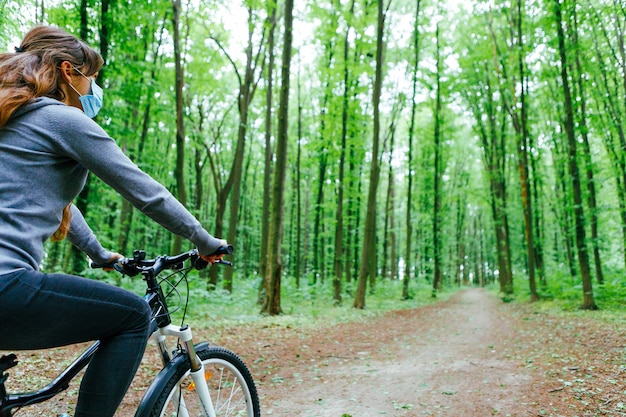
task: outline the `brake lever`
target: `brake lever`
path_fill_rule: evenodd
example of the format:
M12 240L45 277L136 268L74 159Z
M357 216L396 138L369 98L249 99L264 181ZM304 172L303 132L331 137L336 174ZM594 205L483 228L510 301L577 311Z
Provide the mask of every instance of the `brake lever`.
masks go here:
M204 269L208 266L208 262L202 259L197 252L197 250L194 250L195 253L192 257L192 265L198 270ZM233 253L234 249L233 245L229 245L218 248L213 254L216 255L229 255ZM214 264L220 264L228 266L234 266L232 262L221 259L211 263Z
M208 266L208 262L198 257L194 262L193 260L193 265L195 269L200 270L204 269ZM229 261L223 260L217 260L211 264L221 264L227 266L233 266L233 263Z

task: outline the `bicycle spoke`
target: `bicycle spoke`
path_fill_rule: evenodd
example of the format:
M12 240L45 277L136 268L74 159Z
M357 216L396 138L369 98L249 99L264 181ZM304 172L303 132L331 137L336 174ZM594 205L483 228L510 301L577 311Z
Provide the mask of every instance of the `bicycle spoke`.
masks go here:
M251 417L255 416L250 395L249 386L239 370L234 364L230 362L233 358L229 356L228 358L210 358L203 359L205 370L205 376L214 408L215 415L221 417L231 417L242 416ZM180 400L175 402L176 396L171 392L160 417L182 416L195 417L205 417L197 392L197 388L191 380L190 374L188 369L177 382L178 391L176 395L180 395ZM220 347L217 353L223 353Z

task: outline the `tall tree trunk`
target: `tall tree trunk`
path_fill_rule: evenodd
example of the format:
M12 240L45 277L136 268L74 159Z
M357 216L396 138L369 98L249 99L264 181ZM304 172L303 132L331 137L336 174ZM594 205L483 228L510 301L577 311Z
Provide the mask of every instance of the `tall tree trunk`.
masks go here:
M567 176L565 172L567 168L561 160L566 158L562 156L563 151L559 150L557 146L554 152L554 160L557 161L554 165L557 184L556 189L557 202L553 205L553 211L558 221L563 239L562 239L565 246L565 252L571 276L575 278L578 274L576 266L576 262L573 249L574 245L574 239L572 231L571 211L566 207L567 197L570 193L566 180ZM557 251L557 257L563 251Z
M230 198L228 225L228 241L232 244L236 244L237 228L241 199L241 190L243 174L243 166L245 150L245 137L247 132L249 105L248 94L244 96L240 96L240 124L238 130L238 144L241 144L240 152L236 153L231 174L233 179ZM232 280L233 276L233 268L227 268L224 270L223 287L227 292L232 292L233 284Z
M344 193L344 172L347 143L347 131L350 81L349 76L348 58L349 46L349 38L351 27L348 23L344 40L344 46L343 57L344 61L343 76L343 84L344 88L342 105L341 132L341 144L339 164L339 174L338 181L335 233L334 258L333 297L335 303L339 305L342 301L341 287L344 265L344 255L343 251L344 243L343 207ZM353 13L355 1L351 1L350 13Z
M320 230L322 227L324 190L326 170L328 155L327 150L321 150L319 156L317 194L316 192L315 209L315 215L313 227L313 267L312 282L313 284L317 283L319 277L323 277L323 244Z
M202 139L196 139L196 143L193 150L194 154L195 191L193 201L193 209L199 214L201 210L201 206L204 196L203 166L205 166L206 156L202 147ZM201 102L197 104L198 118L197 126L195 128L197 136L204 137L204 127L205 111L203 103Z
M437 292L443 288L442 258L441 253L441 199L442 201L441 190L442 161L441 152L441 116L442 109L441 86L441 68L439 23L437 23L436 30L436 63L437 67L436 80L436 99L434 115L434 182L433 225L432 223L433 237L433 259L434 263L433 280L433 289L432 296L436 297Z
M538 166L538 161L539 157L534 155L532 152L529 152L530 163L532 174L532 194L534 198L534 210L533 219L534 221L533 230L535 253L535 259L536 271L542 286L547 286L544 264L543 237L543 206L541 198L541 181L542 181ZM534 149L535 147L531 137L529 137L529 149Z
M362 164L356 164L356 152L354 143L351 143L349 147L350 152L349 161L349 174L348 184L351 198L348 198L347 210L348 226L349 233L347 241L346 262L346 283L351 283L358 278L359 264L359 231L361 217L359 214L361 211L362 181L358 180L362 177Z
M88 15L88 0L81 0L79 5L80 23L79 36L83 41L88 41L89 34ZM42 18L44 14L43 0L42 1Z
M518 55L517 60L519 81L521 85L519 106L513 107L507 104L516 131L518 168L520 179L521 197L524 221L524 228L527 250L527 263L529 279L529 287L531 302L539 299L536 283L536 260L533 227L533 198L529 175L529 138L526 94L527 90L527 78L525 72L524 62L525 58L523 41L524 35L522 31L523 15L522 0L517 1L516 37L513 41L517 42Z
M172 22L173 28L174 55L175 65L176 120L176 159L175 176L177 188L177 198L185 207L187 204L187 197L185 183L185 143L184 120L183 94L184 80L184 72L181 52L180 29L180 18L181 0L173 0L172 4L173 8ZM171 252L176 253L182 252L182 238L175 235Z
M384 44L385 15L383 5L383 0L378 0L376 67L373 94L374 116L373 143L372 150L367 208L357 289L352 307L360 309L365 308L365 297L368 277L375 273L376 265L376 207L378 186L380 173L379 148L380 122L380 97L382 88Z
M271 136L272 132L272 122L273 114L272 110L273 94L274 53L275 41L276 14L277 6L276 1L268 1L269 24L270 24L268 39L268 56L266 97L265 122L264 178L262 215L261 240L259 271L260 276L266 276L268 245L271 193L272 163L273 156Z
M226 55L232 64L239 83L239 90L237 100L239 115L239 121L237 133L237 142L231 167L228 178L221 189L217 190L217 198L215 236L223 236L224 219L228 200L230 195L228 234L227 238L230 244L236 244L236 233L241 195L241 187L245 146L245 140L247 132L249 109L255 93L258 80L255 79L261 54L260 49L255 56L253 49L254 27L252 23L254 12L249 6L248 11L248 25L249 29L246 50L246 67L242 78L237 67L231 57L227 54L219 41L214 39L218 46ZM226 268L224 272L224 288L228 291L232 291L232 284L233 268ZM217 269L213 267L210 273L209 288L215 288L217 284ZM261 65L266 61L262 58ZM262 70L257 76L261 76Z
M455 183L455 189L457 194L456 209L457 209L455 238L456 250L454 262L456 262L456 279L458 285L467 285L469 282L468 267L466 257L468 250L464 238L466 231L466 208L467 196L465 192L469 184L469 176L465 171L463 166L458 166L455 175L458 179ZM451 250L451 258L454 253Z
M312 283L316 284L319 276L323 283L324 272L324 247L322 239L322 234L324 211L323 203L324 199L324 188L326 181L326 176L328 156L328 149L319 149L318 178L315 208L315 214L312 239L313 239L313 266ZM332 94L331 89L330 77L328 77L325 82L324 96L321 104L320 127L320 141L324 142L326 134L331 135L326 130L328 113L327 112L327 107ZM334 52L334 46L331 41L326 47L329 51L328 60L328 66L332 65Z
M414 150L413 145L415 130L415 124L417 105L416 100L419 57L419 17L421 6L421 0L416 0L416 4L415 17L413 31L413 45L414 57L412 73L411 115L408 136L407 165L408 169L407 182L406 215L405 227L406 229L406 244L404 260L405 266L405 273L403 279L402 299L406 300L411 297L409 287L412 267L413 269L412 256L412 233L414 225L412 217L413 197L413 154Z
M353 296L351 284L358 277L359 261L359 232L361 218L360 214L361 200L362 195L361 190L362 184L361 177L363 166L358 160L354 138L359 136L359 124L353 124L351 129L346 129L349 133L349 140L347 146L348 156L348 171L346 177L346 186L344 190L347 197L346 218L347 228L346 226L347 235L345 251L344 250L345 258L345 278L349 294ZM351 81L351 87L352 95L350 99L351 102L357 101L357 97L360 83L358 77L353 77ZM352 55L352 62L357 66L361 61L361 51L357 44ZM348 122L352 120L352 117L348 117Z
M588 196L587 201L590 213L591 242L593 251L594 263L596 279L600 285L604 282L602 263L600 255L598 228L598 221L597 206L595 182L593 168L593 163L591 157L591 150L589 140L587 121L586 94L584 83L584 76L580 58L580 49L578 39L578 21L576 11L574 7L573 14L572 38L575 45L574 52L574 57L578 90L578 108L579 120L583 149L583 154L584 168L586 175Z
M486 78L487 96L487 107L489 118L489 133L482 132L483 142L490 148L484 148L491 187L491 206L494 225L497 251L498 271L498 277L500 285L500 292L506 297L514 293L507 209L506 166L506 119L503 113L500 125L500 134L497 133L498 127L496 105L492 96L493 92L489 74ZM500 77L499 69L504 69L504 66L499 67L498 49L491 19L489 23L491 33L492 55L496 74ZM476 114L476 118L483 116Z
M393 280L397 279L397 260L395 246L396 242L395 221L395 174L392 165L393 143L394 135L392 134L389 153L390 159L388 169L388 186L385 207L385 226L383 246L384 276Z
M267 281L265 299L262 312L271 315L276 315L281 313L280 295L282 266L281 255L281 247L283 227L284 203L284 188L286 173L288 136L289 84L293 34L293 0L286 0L285 7L284 30L284 36L281 77L280 104L279 108L276 157L276 168L273 183L272 209L270 228L270 241L268 265L269 274Z
M300 81L298 77L298 139L297 144L295 190L296 188L296 250L295 269L294 274L295 278L296 288L300 288L302 267L301 251L302 245L302 228L301 221L302 217L301 188L301 165L302 131L302 114L303 112L301 100Z
M565 36L563 28L562 13L562 6L560 0L554 0L560 61L561 67L560 71L564 97L565 111L565 130L568 146L568 162L569 172L572 183L574 206L576 246L583 289L583 309L597 309L594 298L590 273L588 254L586 246L585 235L585 221L583 207L579 170L577 160L577 143L574 125L574 118L572 100L569 83L568 74L567 52L565 45Z
M383 278L388 277L391 279L397 279L397 267L398 263L397 259L396 246L395 215L395 185L394 181L395 177L392 163L393 161L396 126L398 116L404 106L399 96L392 109L391 122L385 142L389 139L388 160L388 186L385 207L385 218L383 240Z

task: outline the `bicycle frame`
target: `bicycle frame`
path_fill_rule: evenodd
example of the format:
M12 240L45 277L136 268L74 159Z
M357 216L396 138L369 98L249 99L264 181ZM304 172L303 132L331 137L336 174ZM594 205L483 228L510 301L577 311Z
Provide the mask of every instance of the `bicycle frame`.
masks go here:
M54 380L45 387L37 391L28 393L8 394L1 404L0 412L0 416L9 415L10 410L21 407L46 401L68 388L70 381L78 375L88 364L93 356L97 351L100 345L100 341L96 341L88 348Z
M164 368L162 372L166 371L169 363L174 363L179 357L188 356L193 369L191 376L195 384L199 396L207 414L211 417L215 417L214 409L208 388L204 382L204 369L196 354L196 348L193 344L191 329L187 326L180 328L171 324L161 328L156 328L156 322L153 320L154 331L151 336L156 342ZM55 379L45 387L35 392L11 394L7 395L1 405L0 412L0 417L10 416L10 410L46 401L68 388L70 382L87 366L94 354L99 350L100 342L96 341L89 347ZM184 353L171 359L166 343L167 336L173 336L179 339L185 346ZM138 416L142 409L152 409L142 401L138 409ZM182 406L180 417L187 417Z
M164 294L156 278L159 272L164 269L167 262L164 257L158 257L151 268L136 271L135 275L140 272L147 285L147 289L144 298L152 310L151 337L156 340L163 367L157 378L168 370L172 364L188 358L191 370L191 376L194 383L203 408L209 417L215 417L215 413L208 387L205 381L203 364L196 354L196 348L193 343L191 329L187 325L180 327L171 324L170 316ZM69 387L69 383L86 367L99 348L100 342L96 341L89 347L52 382L40 390L33 392L7 394L4 390L4 380L0 377L0 417L10 417L12 409L43 402L55 396ZM184 345L184 349L178 349L172 358L166 344L167 336L174 336ZM145 396L138 409L136 415L142 415L142 409L146 410L146 403L150 400L149 396ZM142 261L145 256L145 252L137 250L134 256L134 261ZM182 261L189 258L193 251L174 258ZM116 270L133 276L127 271L115 264ZM181 403L181 417L187 417L184 408ZM180 269L172 265L171 269Z

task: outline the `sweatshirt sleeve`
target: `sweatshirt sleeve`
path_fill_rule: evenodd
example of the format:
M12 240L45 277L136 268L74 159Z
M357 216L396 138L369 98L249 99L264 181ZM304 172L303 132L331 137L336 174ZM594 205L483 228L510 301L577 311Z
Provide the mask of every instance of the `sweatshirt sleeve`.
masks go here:
M71 216L70 228L67 236L68 240L87 255L96 263L105 263L109 261L113 255L113 253L104 249L93 232L87 224L81 212L73 205L71 205Z
M171 232L189 240L197 247L200 254L204 255L213 254L221 245L221 241L210 235L193 215L163 186L141 170L130 160L100 126L77 109L72 109L57 120L60 138L59 145L67 156L75 160L118 192L135 207ZM66 127L73 126L72 130Z

